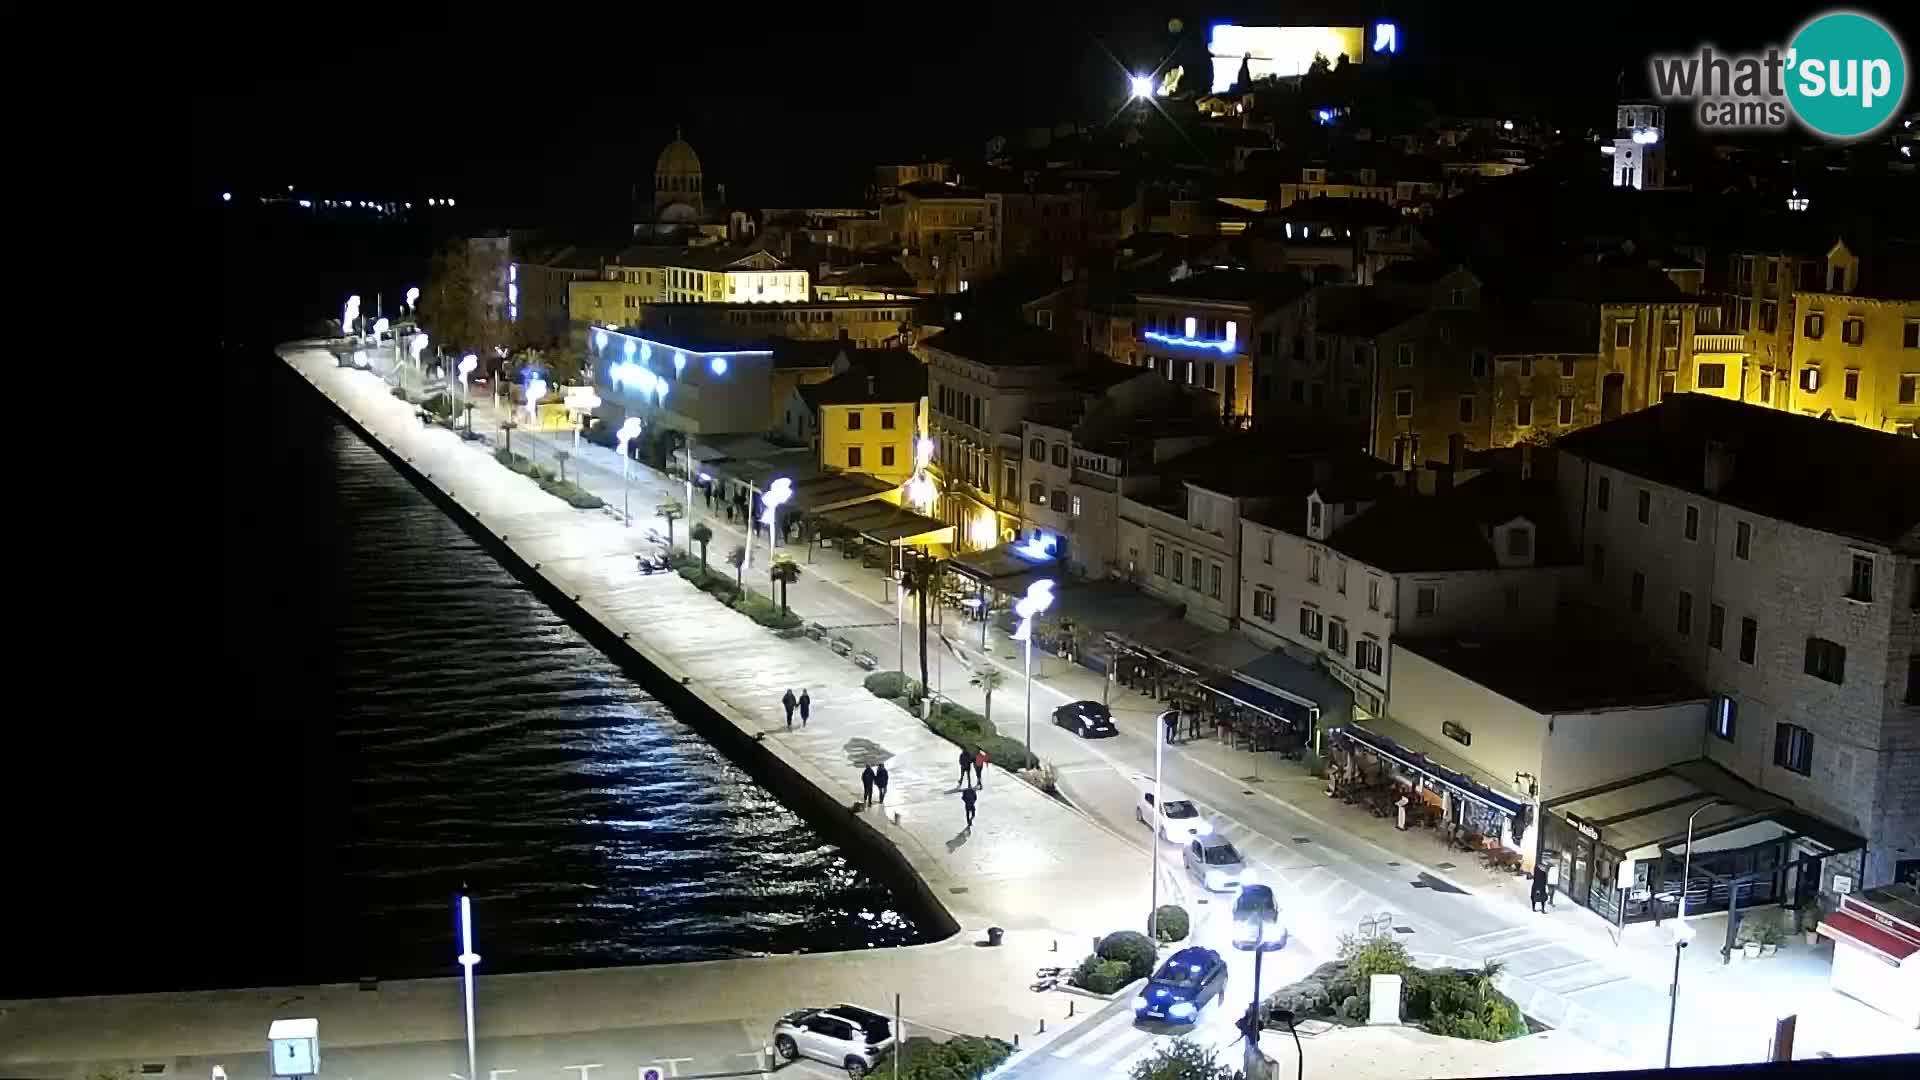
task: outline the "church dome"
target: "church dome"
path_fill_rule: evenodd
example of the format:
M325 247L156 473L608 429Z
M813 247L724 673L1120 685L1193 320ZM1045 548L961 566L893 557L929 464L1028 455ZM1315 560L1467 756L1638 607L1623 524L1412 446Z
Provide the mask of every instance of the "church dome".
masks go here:
M656 166L656 175L699 175L702 171L701 162L693 147L682 138L677 138L659 154Z

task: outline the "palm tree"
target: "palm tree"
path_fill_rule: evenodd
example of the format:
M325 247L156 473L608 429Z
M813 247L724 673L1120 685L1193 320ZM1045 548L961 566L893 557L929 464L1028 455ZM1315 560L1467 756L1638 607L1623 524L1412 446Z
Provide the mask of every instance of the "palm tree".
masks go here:
M685 516L685 509L678 500L669 500L658 504L656 510L657 514L666 522L668 533L668 548L670 552L673 546L674 521L681 517Z
M986 721L991 725L991 700L994 693L1004 685L1006 676L998 667L982 666L974 672L969 682L983 691L984 699L984 713Z
M690 542L698 545L702 564L702 575L703 581L708 572L708 546L714 535L712 530L706 522L695 523L689 532Z
M511 446L511 433L518 426L515 422L509 418L502 421L501 426L505 439L505 448L510 457L512 453Z
M742 588L741 576L746 557L746 551L743 545L734 545L728 553L726 560L736 571L736 586Z
M780 586L782 614L789 613L788 602L788 587L798 579L802 573L800 565L789 555L783 554L776 557L770 569L770 578Z
M929 602L936 599L934 593L940 578L940 561L918 549L905 553L905 563L901 588L915 596L918 610L918 633L920 660L920 681L922 686L930 685L928 677L927 624Z

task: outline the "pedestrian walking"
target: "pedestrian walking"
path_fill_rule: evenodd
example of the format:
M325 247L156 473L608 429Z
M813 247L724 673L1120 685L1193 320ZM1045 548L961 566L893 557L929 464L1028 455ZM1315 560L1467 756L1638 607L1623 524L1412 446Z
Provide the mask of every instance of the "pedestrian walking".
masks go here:
M1546 907L1550 910L1554 905L1554 898L1560 883L1560 873L1557 861L1548 861L1547 866L1547 879L1545 897Z
M806 726L810 714L811 698L807 689L803 688L798 700L798 708L801 719L802 727Z
M874 772L874 781L879 801L883 806L886 801L890 778L888 769L883 761L876 768Z
M976 812L977 792L973 787L969 786L962 791L961 796L964 808L966 823L966 828L970 831L974 822Z
M960 784L971 787L970 779L974 763L974 757L972 753L963 747L959 752L958 758L960 774Z
M787 728L791 729L793 722L795 710L798 702L792 690L788 688L780 700L784 708Z
M1164 713L1164 721L1166 742L1171 744L1177 741L1179 717L1179 711L1175 708Z
M984 787L984 771L990 759L983 747L976 751L974 758L974 770L976 785Z
M872 765L867 765L862 770L861 779L863 787L863 795L862 806L868 806L872 804L874 788L876 781L876 774Z
M1545 866L1537 864L1532 876L1531 895L1531 907L1533 911L1544 913L1546 904L1548 900L1548 874Z

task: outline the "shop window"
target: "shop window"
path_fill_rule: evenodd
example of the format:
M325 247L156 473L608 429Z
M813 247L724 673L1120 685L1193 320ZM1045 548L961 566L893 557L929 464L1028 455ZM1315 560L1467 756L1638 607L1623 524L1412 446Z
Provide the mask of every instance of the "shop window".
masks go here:
M1735 735L1737 711L1737 704L1732 698L1723 696L1714 699L1710 716L1711 733L1723 740L1732 741Z
M1792 723L1781 723L1776 725L1776 735L1773 759L1775 765L1803 775L1811 775L1811 761L1814 738L1813 732Z

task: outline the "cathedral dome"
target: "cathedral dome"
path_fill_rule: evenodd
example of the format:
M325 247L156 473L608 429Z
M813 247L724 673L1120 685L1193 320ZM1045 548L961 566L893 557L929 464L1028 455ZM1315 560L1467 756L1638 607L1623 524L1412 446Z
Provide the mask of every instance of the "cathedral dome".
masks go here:
M693 147L683 139L677 138L659 154L656 166L656 174L661 176L674 175L683 176L698 175L702 173L701 162Z

